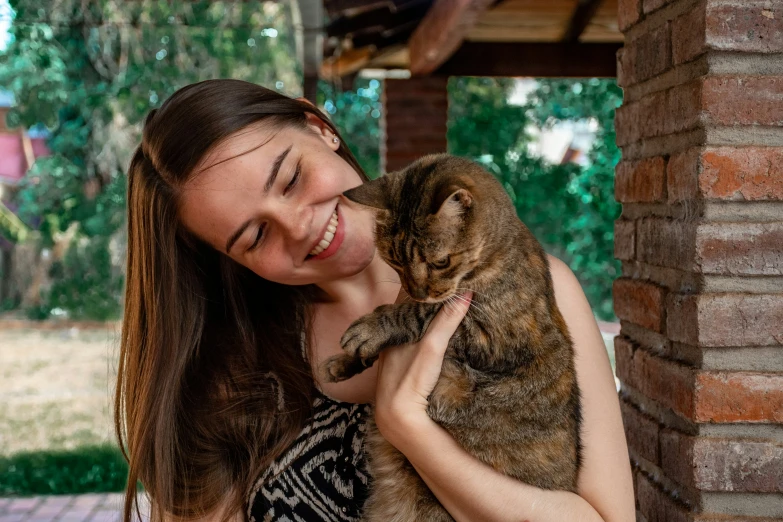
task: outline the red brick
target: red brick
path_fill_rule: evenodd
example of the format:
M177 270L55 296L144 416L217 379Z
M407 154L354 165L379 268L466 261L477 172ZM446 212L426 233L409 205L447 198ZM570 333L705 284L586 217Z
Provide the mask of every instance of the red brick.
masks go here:
M699 156L699 149L694 148L671 156L668 162L667 169L667 195L669 203L673 203L697 198L698 194Z
M741 3L720 5L710 4L706 12L706 42L709 47L716 50L768 53L783 52L783 5L779 2L773 2L766 0L745 0Z
M704 274L741 275L763 275L776 276L783 275L783 222L773 223L701 223L697 229L694 268Z
M708 199L761 201L766 200L783 201L783 148L744 147L746 148L720 147L708 149L701 154L701 170L698 177L698 183L701 194Z
M672 25L672 60L675 65L691 61L705 52L705 40L706 26L705 9L703 4L698 4L695 8L675 19Z
M638 503L640 511L645 517L648 522L689 522L691 511L687 504L675 498L673 494L664 490L660 485L653 483L647 475L640 473L638 479Z
M696 422L726 423L737 422L783 423L783 374L778 374L743 372L699 372L696 377L695 390L696 395L695 418Z
M771 346L783 344L783 294L747 294L726 293L691 295L671 294L667 297L666 312L667 323L666 330L671 340L695 346L710 347L754 346Z
M650 416L646 415L630 404L621 400L621 408L624 427L627 441L630 448L634 450L637 455L656 465L660 463L659 443L658 439L659 433L659 429L658 422Z
M640 20L641 0L619 0L618 5L618 24L620 31L625 31Z
M620 162L616 168L615 187L616 198L622 203L641 202L660 202L666 200L666 161L662 156L639 161L629 162Z
M426 154L445 151L447 146L446 140L448 99L447 90L447 79L443 77L420 77L403 80L385 80L383 98L384 109L381 124L383 139L381 148L382 154L382 168L386 171L392 171L405 167L411 162Z
M637 347L627 340L618 336L615 340L616 371L619 379L625 384L637 390L666 408L670 409L681 416L688 419L692 418L694 409L693 393L694 389L694 382L693 369L679 363L659 357L642 348Z
M702 98L702 104L708 123L723 125L758 125L779 126L783 125L783 77L736 77L716 76L703 79Z
M668 428L665 428L660 430L659 439L661 458L660 467L668 477L680 484L690 486L694 486L693 469L694 464L693 457L693 443L694 437L689 436L676 430Z
M654 331L661 333L665 324L664 309L665 289L647 282L625 278L621 278L614 281L613 290L615 312L620 319L629 321Z
M626 84L631 85L647 80L664 72L672 66L671 45L671 34L670 25L666 23L652 30L643 33L635 39L626 42L623 58L623 66Z
M694 250L696 242L696 223L664 218L645 218L637 221L637 230L636 259L655 266L692 270L694 263Z
M616 122L617 144L621 147L645 138L661 136L681 132L695 128L700 122L701 110L701 84L698 80L684 84L679 85L665 91L660 91L645 97L638 101L623 105L616 112Z
M783 126L783 77L745 77L714 76L676 86L666 91L653 93L637 101L621 106L616 113L617 142L620 147L643 139L683 132L706 124L729 125L756 125Z
M625 65L626 65L624 60L625 52L624 48L620 48L616 53L617 75L617 82L618 86L623 87L627 87L629 78L625 70ZM0 130L2 130L2 126L0 126ZM2 123L1 119L0 123Z
M679 85L666 91L666 98L663 116L665 122L664 129L664 134L669 134L691 130L701 123L702 103L702 84L698 81L694 81L681 85Z
M635 246L636 238L634 221L626 220L619 220L615 222L614 233L614 257L621 260L632 260L635 256Z
M677 0L644 0L643 5L643 12L646 14L654 11Z
M635 232L637 240L635 251L635 259L652 265L708 274L731 275L757 275L778 276L783 274L783 222L759 223L741 223L685 221L658 217L638 219ZM681 191L675 184L675 190Z
M635 347L629 340L620 335L614 337L614 345L616 365L616 374L619 379L626 384L636 386L638 378L634 372L634 364L633 360Z
M749 440L733 440L690 436L673 430L663 430L661 436L662 468L667 475L681 484L695 488L701 491L724 492L773 493L783 492L783 446L771 441Z

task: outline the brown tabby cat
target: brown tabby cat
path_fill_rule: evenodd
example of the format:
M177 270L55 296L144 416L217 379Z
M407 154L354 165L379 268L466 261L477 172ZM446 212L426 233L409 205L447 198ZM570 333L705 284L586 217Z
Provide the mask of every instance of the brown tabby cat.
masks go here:
M456 439L466 451L501 472L537 487L575 491L580 459L580 400L575 373L573 345L556 303L545 251L516 215L512 202L498 181L478 165L468 160L443 154L425 157L400 172L392 173L344 193L349 199L377 209L376 245L382 258L399 273L404 290L416 301L381 306L352 324L340 340L345 353L328 359L322 368L326 381L342 381L372 365L384 347L419 341L443 303L461 292L473 291L473 300L469 312L450 341L438 383L429 398L427 413ZM448 521L453 520L400 452L385 440L372 423L365 442L373 484L364 512L364 521Z

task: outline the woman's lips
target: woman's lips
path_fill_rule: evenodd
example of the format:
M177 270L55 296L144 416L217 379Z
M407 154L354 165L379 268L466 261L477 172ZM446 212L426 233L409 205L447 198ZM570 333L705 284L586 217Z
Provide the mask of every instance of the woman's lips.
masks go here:
M322 252L315 256L309 257L310 260L318 260L325 259L333 255L340 247L345 235L344 217L342 213L339 204L336 208L338 216L337 228L333 239L332 240L330 245Z

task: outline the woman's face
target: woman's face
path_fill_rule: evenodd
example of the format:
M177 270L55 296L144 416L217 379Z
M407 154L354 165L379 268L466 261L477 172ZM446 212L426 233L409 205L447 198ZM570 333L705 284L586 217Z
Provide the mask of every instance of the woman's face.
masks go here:
M273 129L260 125L241 131L228 139L204 160L201 170L184 185L179 216L185 227L200 238L265 279L288 285L318 284L354 275L364 269L372 260L375 250L373 235L374 218L371 213L342 196L343 192L360 184L362 180L352 167L336 154L339 144L334 142L332 132L314 117L306 130L289 127Z

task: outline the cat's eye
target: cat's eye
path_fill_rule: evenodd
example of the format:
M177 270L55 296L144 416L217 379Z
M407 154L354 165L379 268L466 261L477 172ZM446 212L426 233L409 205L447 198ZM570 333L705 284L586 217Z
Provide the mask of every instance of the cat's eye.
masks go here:
M447 268L450 264L450 256L447 255L447 256L432 263L432 266L438 269L443 269Z

